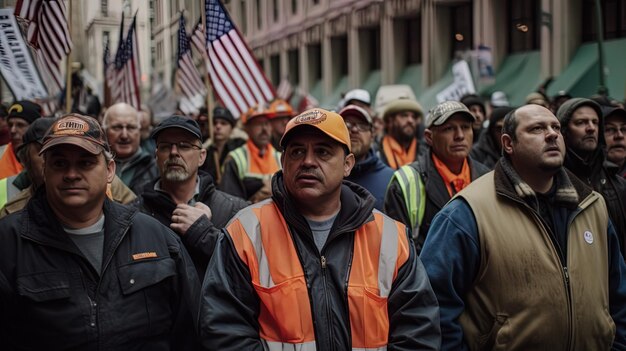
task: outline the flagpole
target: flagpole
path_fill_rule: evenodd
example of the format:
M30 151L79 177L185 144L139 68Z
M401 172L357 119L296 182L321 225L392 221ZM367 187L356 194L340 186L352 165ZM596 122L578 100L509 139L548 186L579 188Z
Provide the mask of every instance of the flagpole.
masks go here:
M213 109L212 92L212 88L210 82L208 69L207 65L210 63L205 62L205 82L207 95L206 96L206 102L208 122L208 127L209 137L212 144L215 144L214 138L213 123ZM219 159L219 156L217 152L213 152L213 161L216 167L216 177L215 181L218 185L221 180L221 167ZM202 22L203 27L205 36L204 38L206 47L207 34L206 11L206 0L202 2L204 5L203 11Z
M67 113L71 113L71 97L72 83L71 79L72 75L72 61L71 56L72 52L71 49L67 56L66 63L66 98L65 96L66 104L65 109ZM68 33L71 40L71 33L72 27L71 23L72 17L72 0L68 0L68 22L67 20L68 28Z

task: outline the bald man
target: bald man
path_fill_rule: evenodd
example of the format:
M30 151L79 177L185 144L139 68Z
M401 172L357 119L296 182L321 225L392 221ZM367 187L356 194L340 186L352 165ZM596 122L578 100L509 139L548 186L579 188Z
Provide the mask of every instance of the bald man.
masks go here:
M158 172L154 155L147 152L140 147L141 137L140 133L141 123L141 118L137 110L130 105L125 103L118 103L111 106L107 111L104 116L102 124L105 131L112 151L115 157L117 176L137 195L141 194L144 186L157 177Z

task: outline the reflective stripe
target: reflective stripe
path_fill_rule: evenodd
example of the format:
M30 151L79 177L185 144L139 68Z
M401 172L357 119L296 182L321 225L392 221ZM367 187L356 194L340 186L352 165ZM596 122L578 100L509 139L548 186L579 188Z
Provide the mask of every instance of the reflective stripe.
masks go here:
M382 297L388 297L395 277L395 273L398 254L398 231L397 233L395 222L387 216L383 216L378 210L374 210L374 213L378 213L383 219L382 238L378 266L378 279L379 295Z
M259 273L258 284L264 287L270 288L275 285L270 273L267 255L263 246L261 235L260 224L257 216L252 213L248 213L248 215L244 215L243 214L238 218L252 244L256 254ZM253 211L262 207L267 204L272 200L268 199L249 207L248 210Z
M295 344L276 342L272 341L262 340L264 350L273 351L316 351L316 345L315 341L308 342L302 343L293 343Z
M248 169L247 152L247 148L243 146L236 149L230 153L231 157L235 162L237 166L239 178L243 180Z
M396 178L401 189L405 205L407 209L413 239L417 239L419 235L419 227L424 216L426 199L425 187L422 178L415 168L409 165L406 165L401 167L398 171L394 172L394 178Z
M0 207L3 207L6 203L8 199L7 180L7 178L2 178L4 179L0 179Z
M387 347L385 346L381 347L375 348L352 348L353 351L386 351L387 349Z

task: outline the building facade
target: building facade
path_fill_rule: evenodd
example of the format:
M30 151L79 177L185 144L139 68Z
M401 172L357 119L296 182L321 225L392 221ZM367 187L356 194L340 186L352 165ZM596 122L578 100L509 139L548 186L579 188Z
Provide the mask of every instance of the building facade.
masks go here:
M495 90L504 91L513 105L522 104L526 95L540 87L550 77L554 78L547 91L550 96L563 89L576 96L589 96L598 90L599 78L595 0L290 0L226 0L225 4L249 43L269 78L275 86L284 78L314 95L326 107L333 108L348 89L359 87L364 88L375 94L379 86L391 84L409 84L420 102L427 108L436 104L436 94L455 81L450 66L459 59L467 59L473 72L478 93L487 96ZM605 83L611 96L623 100L626 81L624 65L618 62L626 49L626 2L619 0L601 0L604 21ZM486 58L494 73L480 74L478 66Z

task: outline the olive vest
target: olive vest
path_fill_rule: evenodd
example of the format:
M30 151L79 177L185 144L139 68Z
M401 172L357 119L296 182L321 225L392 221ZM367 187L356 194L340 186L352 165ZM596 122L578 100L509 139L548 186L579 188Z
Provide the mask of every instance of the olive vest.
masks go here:
M480 246L480 266L472 287L466 297L466 307L459 319L468 345L473 350L610 350L613 341L616 328L609 311L609 293L608 240L607 236L608 218L606 206L601 196L594 192L580 202L568 221L567 266L563 266L549 233L537 213L520 198L496 193L493 171L458 195L466 200L475 215L478 230Z

